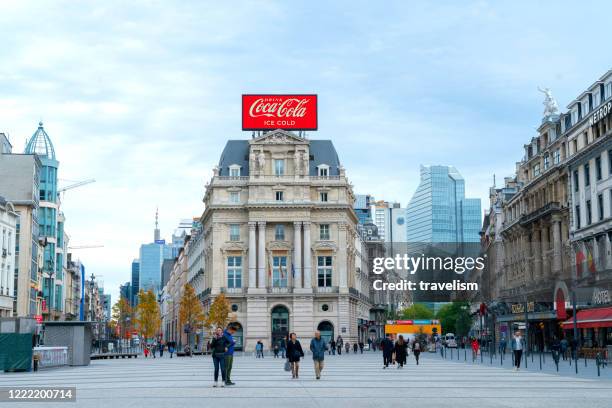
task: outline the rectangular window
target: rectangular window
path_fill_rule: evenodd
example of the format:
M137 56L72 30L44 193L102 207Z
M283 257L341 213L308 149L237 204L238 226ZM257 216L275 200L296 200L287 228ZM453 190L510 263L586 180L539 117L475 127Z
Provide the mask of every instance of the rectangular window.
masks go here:
M584 170L585 186L589 186L590 184L590 167L588 163L587 162L584 166Z
M233 177L240 177L240 168L238 167L233 167L231 168L230 169L230 176Z
M580 229L581 227L581 223L580 206L578 205L576 205L575 210L575 223L576 229Z
M287 263L287 256L273 256L272 283L273 287L283 288L287 287L288 278Z
M533 173L534 177L536 177L540 175L540 164L535 164L533 168Z
M560 149L558 149L554 151L553 156L553 164L555 165L560 163Z
M284 225L280 224L277 224L275 227L275 240L277 241L281 241L285 240L285 230Z
M600 193L598 196L598 219L599 221L603 220L604 216L603 197L602 193L601 195Z
M284 175L284 167L285 161L282 159L275 159L274 162L275 175L278 176Z
M231 191L233 192L230 192L230 203L239 203L240 201L240 192L235 191Z
M327 177L329 175L329 171L328 167L319 167L319 176L323 177Z
M592 209L590 200L587 200L586 203L586 224L589 225L592 223L592 216L591 211Z
M317 267L318 287L332 287L332 256L317 256Z
M549 155L545 155L544 158L544 170L547 170L550 166L550 159Z
M240 225L236 224L231 224L230 227L230 241L239 241L240 239Z
M275 193L275 197L276 201L284 201L284 198L283 191L276 191Z
M579 175L578 170L574 170L573 174L574 182L574 190L575 192L579 191Z
M320 195L320 201L323 202L328 202L328 193L326 192L321 192Z
M601 161L601 157L597 157L595 160L596 168L596 180L598 181L602 179L602 172Z
M227 288L242 288L242 257L238 256L229 256L227 263Z
M329 224L320 224L319 228L320 232L320 240L328 240L330 239L330 235Z

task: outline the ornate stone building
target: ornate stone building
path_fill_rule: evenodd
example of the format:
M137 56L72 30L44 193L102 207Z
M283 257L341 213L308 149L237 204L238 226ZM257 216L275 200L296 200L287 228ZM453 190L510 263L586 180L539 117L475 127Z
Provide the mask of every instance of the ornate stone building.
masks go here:
M261 340L267 348L292 331L302 338L310 338L318 328L326 338L341 336L351 343L357 340L360 332L359 324L369 320L369 291L363 280L367 275L363 270L362 248L358 248L357 218L353 208L354 194L331 140L310 140L287 131L275 130L249 140L229 140L204 195L205 210L202 216L203 271L190 274L190 279L198 279L199 295L207 309L217 294L224 293L229 298L233 314L243 330L238 334L245 350L253 350L257 341Z

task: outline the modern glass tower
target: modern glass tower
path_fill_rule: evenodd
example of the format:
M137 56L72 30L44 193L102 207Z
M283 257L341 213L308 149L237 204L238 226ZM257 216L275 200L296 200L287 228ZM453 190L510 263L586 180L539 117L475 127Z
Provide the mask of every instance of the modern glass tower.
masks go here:
M44 317L59 317L54 313L60 313L63 309L63 289L62 285L63 273L63 217L59 211L59 204L57 188L57 174L59 163L56 158L53 143L40 122L38 128L26 145L24 154L37 154L42 164L39 177L39 192L40 204L38 212L39 230L39 236L45 240L42 270L43 274L43 294L44 298L43 313Z
M421 166L420 183L407 207L406 216L407 241L415 243L420 242L452 243L459 242L480 242L479 232L481 227L481 203L479 198L465 198L465 181L458 171L452 166Z

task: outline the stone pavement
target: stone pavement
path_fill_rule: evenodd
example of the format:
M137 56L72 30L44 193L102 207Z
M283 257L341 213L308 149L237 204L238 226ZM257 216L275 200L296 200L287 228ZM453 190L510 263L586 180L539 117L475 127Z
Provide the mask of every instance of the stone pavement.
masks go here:
M37 373L12 373L0 374L0 386L77 386L77 400L75 406L87 408L99 407L112 408L147 407L291 407L401 407L414 406L455 408L470 407L564 407L608 408L612 406L612 381L605 379L588 379L526 371L517 372L485 364L469 364L446 361L438 355L425 354L420 366L416 366L412 355L404 369L382 369L382 356L378 353L370 352L362 355L327 356L322 381L315 380L312 361L308 355L302 364L300 380L292 380L290 374L283 370L283 360L270 358L256 359L251 356L236 357L232 376L237 385L233 387L212 388L212 362L210 357L107 360L97 360L87 367L71 367L44 370ZM32 403L28 407L55 407L66 408L75 403ZM0 404L4 406L15 406L15 402Z

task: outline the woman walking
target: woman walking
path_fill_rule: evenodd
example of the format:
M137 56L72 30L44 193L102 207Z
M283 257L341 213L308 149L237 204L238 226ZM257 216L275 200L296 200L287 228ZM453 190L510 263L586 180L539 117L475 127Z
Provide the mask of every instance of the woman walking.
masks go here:
M479 351L479 343L478 341L474 336L471 341L472 355L472 361L474 362L476 359L478 355Z
M230 346L230 342L227 337L223 335L223 330L221 327L217 327L213 338L211 342L211 351L213 360L214 368L214 382L213 387L217 387L218 383L219 371L221 371L222 380L221 387L225 386L226 379L225 360L225 354Z
M404 364L406 364L407 350L408 346L404 339L402 335L400 335L396 343L395 344L395 350L396 360L398 364L398 369L403 368Z
M422 346L420 340L417 338L416 338L413 343L412 348L414 356L415 356L416 364L419 365L419 357L421 350Z
M290 333L289 340L287 346L287 356L292 368L292 378L296 380L299 376L299 364L300 360L304 355L300 342L297 339L295 333Z

